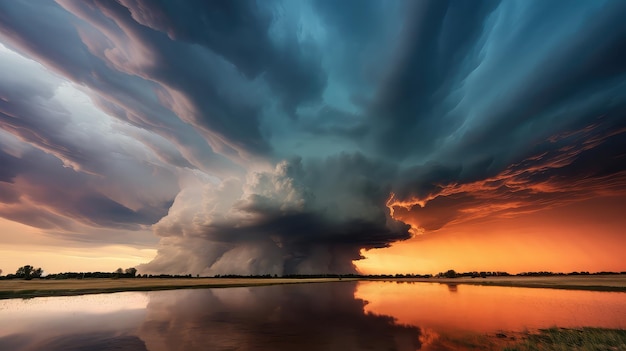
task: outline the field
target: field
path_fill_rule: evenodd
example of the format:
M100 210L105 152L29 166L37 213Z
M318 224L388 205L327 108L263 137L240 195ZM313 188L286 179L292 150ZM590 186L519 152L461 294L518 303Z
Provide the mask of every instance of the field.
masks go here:
M141 291L198 288L215 288L303 283L326 282L340 281L338 278L154 278L110 279L103 279L25 280L0 280L0 299L86 294L127 291ZM399 282L423 282L449 284L472 284L490 286L507 286L518 287L608 291L626 292L626 275L589 275L587 276L508 277L468 278L409 278L375 279L343 278L341 281L370 280L391 280Z
M626 292L626 275L623 274L619 275L583 275L561 276L530 277L526 276L495 277L479 278L410 278L376 279L377 280L391 280L401 282L433 282L447 284L469 284L491 286L505 286L518 287L581 290L608 291Z
M476 351L480 350L501 351L626 351L626 330L617 329L595 328L584 327L580 328L563 328L553 327L553 328L530 331L483 334L474 333L450 335L446 335L437 339L429 349L440 350L451 350Z
M89 279L41 280L37 279L29 280L0 280L0 299L13 298L22 298L46 296L60 296L128 291L144 291L197 288L217 288L302 283L332 282L341 280L334 278L289 279L285 278L154 278L116 279L97 278ZM342 279L343 282L351 279Z
M532 351L536 350L555 351L565 350L578 351L626 350L626 330L595 328L565 329L567 328L551 328L540 330L539 332L530 334L526 336L519 342L504 348L504 351Z

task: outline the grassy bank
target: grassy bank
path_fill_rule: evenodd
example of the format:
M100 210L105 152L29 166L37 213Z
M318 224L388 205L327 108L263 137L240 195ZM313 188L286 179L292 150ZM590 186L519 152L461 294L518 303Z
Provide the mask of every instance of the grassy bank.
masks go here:
M181 289L202 288L221 288L230 287L261 286L281 284L312 283L340 281L336 278L315 278L305 279L283 278L182 278L169 278L165 279L155 278L115 279L98 278L94 279L35 280L0 280L0 299L40 297L47 296L62 296L131 291L147 291ZM348 281L351 279L342 279L341 281Z
M504 348L505 351L533 351L537 350L554 351L568 350L577 351L594 351L617 350L626 350L626 330L594 328L571 329L559 328L551 328L549 329L541 330L537 333L530 334L517 343Z
M592 328L588 327L582 328L555 328L541 329L530 332L499 332L494 334L456 333L449 335L441 335L424 346L425 350L486 351L626 351L626 330L618 329Z
M468 284L488 286L506 286L513 287L542 288L580 290L603 291L626 292L626 275L587 275L583 276L555 276L533 277L516 276L504 277L472 278L398 278L391 280L401 282L424 282L448 284ZM377 280L389 280L391 279L374 279Z
M31 280L0 280L0 299L15 298L24 298L46 296L60 296L129 291L144 291L197 288L215 288L304 283L340 281L338 278L164 278L145 278L123 279L93 278L95 279ZM626 275L592 275L588 276L511 277L467 278L412 278L378 279L346 278L340 280L343 281L370 280L390 280L400 282L423 282L449 284L469 284L489 286L501 286L584 290L626 292Z

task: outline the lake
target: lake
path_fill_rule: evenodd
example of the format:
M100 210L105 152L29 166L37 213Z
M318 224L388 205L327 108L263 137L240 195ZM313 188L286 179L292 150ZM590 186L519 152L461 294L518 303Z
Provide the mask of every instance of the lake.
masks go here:
M475 335L518 332L554 326L565 327L593 326L626 329L626 293L456 285L429 283L365 282L340 282L237 288L178 290L149 292L131 292L64 297L0 300L0 350L92 351L107 350L148 350L152 351L193 350L439 350L455 349L450 340Z

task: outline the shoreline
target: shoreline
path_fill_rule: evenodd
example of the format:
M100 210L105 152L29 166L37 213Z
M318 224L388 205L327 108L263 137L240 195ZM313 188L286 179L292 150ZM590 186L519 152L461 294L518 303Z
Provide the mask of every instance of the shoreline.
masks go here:
M38 280L0 280L0 299L23 299L40 297L69 296L108 293L140 291L155 291L189 289L227 288L297 284L358 281L357 278L233 278L124 278L120 279L98 278L89 278L87 279Z
M365 277L343 278L123 278L119 279L99 278L51 280L40 279L26 280L0 280L0 299L25 298L80 295L134 291L157 291L164 290L242 287L313 283L368 281L389 281L399 283L434 283L450 285L471 285L555 289L599 291L610 292L626 292L626 275L594 275L588 276L508 277L468 278L369 278Z
M541 276L537 277L521 276L510 276L479 278L383 278L362 279L369 281L392 281L402 283L436 283L450 285L471 285L490 286L551 289L572 290L600 291L607 292L626 292L626 275L586 275L584 276Z
M438 349L481 350L526 351L532 351L543 350L547 351L568 350L626 350L626 330L618 328L586 327L575 327L565 328L553 326L553 327L521 331L501 331L486 333L472 333L457 335L450 335L444 334L433 340L428 346Z

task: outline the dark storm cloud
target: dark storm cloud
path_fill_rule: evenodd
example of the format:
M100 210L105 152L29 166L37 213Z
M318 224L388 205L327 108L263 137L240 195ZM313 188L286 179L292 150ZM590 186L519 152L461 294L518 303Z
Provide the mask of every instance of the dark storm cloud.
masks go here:
M335 157L303 163L300 159L279 163L272 172L254 172L243 185L233 179L220 187L207 186L201 191L190 189L180 193L167 216L154 226L156 233L176 243L179 251L194 257L198 243L216 243L210 253L205 253L199 268L203 274L225 273L229 271L279 274L312 273L320 270L337 273L355 272L352 261L360 258L360 250L385 247L393 241L409 239L408 226L389 217L387 209L381 206L387 199L390 187L389 180L394 177L395 169L392 165L368 159L362 155L341 154ZM190 267L186 261L161 263L158 259L140 268L145 271L157 271L167 265L171 270L183 272ZM235 261L240 259L241 249L249 259L240 269ZM194 244L189 247L177 241L193 238ZM162 248L163 256L168 256L166 248Z
M358 139L364 137L369 131L369 127L360 121L360 116L327 106L321 109L313 116L300 116L300 127L304 132L312 134L318 137L328 136L352 139Z
M4 152L0 151L0 164L4 165L0 170L0 182L11 183L17 174L19 169L17 169L19 162L18 158Z
M463 4L456 2L421 2L409 16L424 16L424 20L414 20L414 27L406 27L390 79L382 88L370 112L373 118L385 118L377 123L381 128L373 129L380 151L409 165L417 161L417 165L407 166L394 192L400 201L412 198L425 199L447 187L494 177L515 164L544 152L557 152L563 143L546 143L550 138L562 132L579 130L592 123L599 123L606 134L623 128L626 67L625 52L626 28L619 18L626 9L620 2L603 2L589 8L582 2L566 8L557 4L538 5L518 2ZM565 183L582 177L586 163L577 153L567 162L568 168L552 167L541 172L544 177L558 177ZM610 166L617 178L625 166L620 157L600 157L604 166ZM588 148L581 141L568 146L580 151ZM461 16L461 6L471 6L470 16ZM588 174L592 179L600 174ZM599 148L596 155L604 155Z
M501 145L510 144L510 149L505 152L497 152L499 166L505 165L526 153L528 142L540 142L560 130L581 128L597 117L606 114L612 115L604 122L610 125L618 122L624 110L623 101L625 96L623 81L626 74L626 28L621 21L619 13L625 13L626 7L623 3L609 2L602 11L592 18L582 20L581 26L572 28L573 34L546 52L538 61L536 67L515 90L503 96L501 100L494 104L492 110L481 118L482 123L466 133L461 140L456 150L470 147L479 152L487 152L494 153L492 145ZM547 25L552 19L551 14L561 11L557 8L546 12L543 25ZM538 35L534 40L538 42L542 38Z
M398 43L389 73L371 107L371 114L381 129L376 145L392 157L405 157L410 154L422 156L429 154L437 140L462 123L462 116L448 115L454 107L454 102L447 101L458 83L480 63L476 57L480 48L476 46L485 25L485 21L497 5L495 1L468 2L454 1L419 1L407 6L405 25L397 39Z
M118 228L139 229L139 226L153 224L166 214L171 202L165 201L152 204L147 203L141 208L134 210L98 192L108 187L105 183L98 187L93 185L93 175L75 172L70 168L65 167L57 158L35 149L31 149L13 162L16 174L11 185L2 186L8 194L19 194L19 197L11 196L2 199L5 205L0 210L0 216L19 222L33 226L48 229L62 229L71 230L74 220L93 226Z
M0 127L5 130L37 147L57 156L64 161L86 172L98 174L103 173L103 145L98 145L99 139L90 138L78 128L72 124L72 117L69 111L58 101L54 100L55 90L59 87L55 84L44 80L37 71L27 70L35 65L15 65L9 68L21 70L20 75L14 74L0 81L0 94L3 98L0 102ZM4 65L9 63L8 59L3 61Z
M18 47L75 82L87 85L95 92L91 97L104 111L117 118L158 134L175 144L188 161L197 168L206 169L208 164L218 174L223 170L234 169L232 163L222 156L215 154L201 135L177 116L166 103L161 103L159 92L163 90L152 81L112 68L109 62L93 55L103 53L110 44L97 29L90 27L54 3L48 2L42 4L25 1L0 4L0 31L10 44ZM23 80L19 72L9 71L8 82ZM123 37L123 32L113 26L113 32ZM93 42L83 42L83 37L93 39ZM33 13L45 13L45 16L32 16ZM187 67L183 62L176 67Z
M206 4L179 4L167 2L162 7L152 2L131 2L129 9L118 3L94 1L91 5L73 2L63 3L67 9L98 28L107 32L107 38L117 45L115 53L95 48L96 54L121 70L161 84L167 89L182 92L182 96L172 96L174 100L187 99L189 104L176 111L182 119L197 126L219 152L227 155L243 152L256 154L270 152L270 147L259 130L261 103L253 96L263 94L263 82L267 83L288 113L292 115L300 103L319 100L325 80L316 48L283 28L288 35L272 41L269 33L272 22L268 9L258 9L255 2L225 2ZM189 19L188 13L195 14Z
M133 228L158 221L153 230L161 239L160 254L144 269L154 271L222 273L350 272L362 249L384 247L409 237L405 220L421 231L434 231L448 225L491 215L505 217L618 191L625 177L624 115L626 111L626 28L622 20L626 4L616 1L573 2L509 1L406 1L389 3L382 1L248 1L188 2L128 0L115 2L94 0L48 2L17 1L0 3L0 37L7 46L40 61L46 68L23 64L18 54L7 54L2 64L12 68L0 81L0 126L21 141L6 145L0 177L4 182L29 181L33 190L26 199L57 214L63 211L93 226ZM0 187L0 199L11 204L24 202L13 184ZM70 191L72 206L53 200L70 178L81 188ZM27 161L16 144L21 142L63 162L33 163L44 157L29 150ZM90 102L71 100L67 91L73 82L82 86ZM62 165L73 170L53 171L51 179L38 179L32 172ZM13 206L12 218L21 218L24 207ZM101 122L92 132L84 132L93 119ZM93 188L96 176L102 177L107 186ZM49 68L63 77L40 77ZM55 227L53 220L42 218L40 226Z
M83 218L96 224L101 226L112 227L119 223L140 224L153 224L167 213L167 209L171 206L171 202L165 202L158 206L143 208L137 210L133 210L103 195L97 194L88 194L80 197L73 201L77 208L76 214L72 218Z
M443 2L421 2L417 5L415 27L408 27L402 38L402 49L398 51L398 61L388 83L383 88L372 112L375 117L386 117L391 129L381 129L381 148L391 157L414 157L419 154L441 156L445 162L462 164L466 167L475 159L492 159L493 164L485 166L479 163L463 173L478 172L479 176L498 171L525 156L529 146L541 142L560 130L580 128L599 115L619 110L615 103L624 96L623 77L626 72L625 55L626 28L619 18L626 9L621 2L609 2L593 10L592 15L584 16L584 4L579 3L565 10L561 5L529 6L511 24L501 23L514 16L511 8L520 3L501 3L497 8L490 2L475 3ZM492 31L509 30L508 41ZM471 92L459 93L469 87L483 96ZM543 44L550 39L554 45ZM477 112L484 105L485 109Z
M198 111L190 111L190 115L182 117L225 138L247 146L263 150L266 146L259 133L257 120L258 108L241 101L236 101L228 86L229 82L225 81L213 67L223 66L214 54L170 39L164 34L150 29L136 22L127 8L116 2L107 2L94 1L90 3L69 2L64 4L68 10L97 27L112 30L108 39L119 45L115 53L107 56L104 52L96 53L106 57L115 67L123 66L127 73L160 82L177 91L182 91Z
M427 231L435 231L451 223L460 223L473 220L489 220L514 217L515 215L539 211L573 202L600 196L625 196L626 182L626 137L626 123L622 122L610 127L599 123L580 130L564 133L537 146L535 155L509 167L495 176L470 182L447 182L431 188L418 199L404 202L400 199L390 202L394 205L394 217L409 222Z
M173 40L197 44L225 58L249 79L254 79L262 74L281 99L284 107L292 114L300 103L319 99L325 85L325 75L320 66L320 55L313 46L307 46L306 42L299 43L296 32L281 33L282 41L277 43L271 36L271 27L276 20L274 11L278 10L271 7L270 3L261 3L254 1L231 1L223 0L206 3L197 2L181 3L166 1L129 0L120 2L128 8L136 21L158 31L165 33ZM253 115L249 115L245 120L254 125Z
M89 104L87 97L58 78L48 73L36 63L20 59L18 55L2 51L0 62L11 73L0 81L0 126L4 131L0 136L0 157L3 166L1 172L3 184L0 199L5 204L0 211L1 217L43 229L66 230L78 229L71 223L77 221L90 226L135 229L157 222L166 213L177 190L177 185L173 172L165 165L149 159L141 145L117 130L114 123L108 123L106 116ZM143 188L145 193L131 193L139 188ZM151 180L137 179L150 174Z

